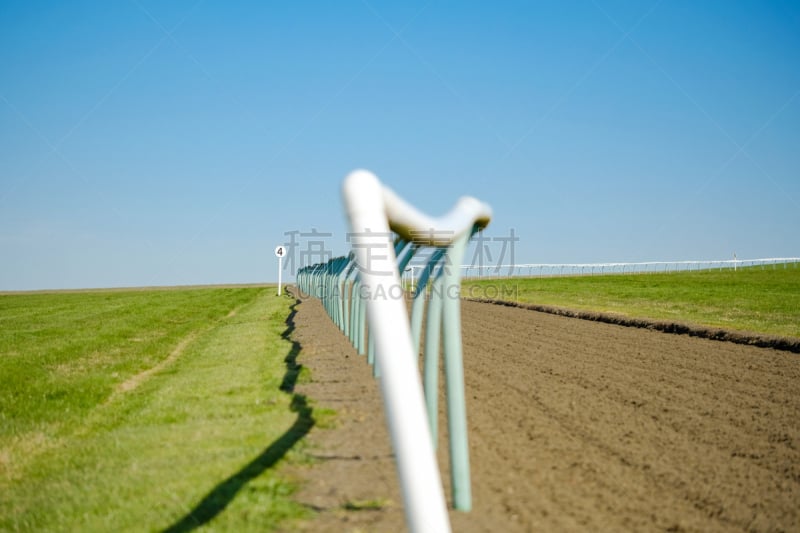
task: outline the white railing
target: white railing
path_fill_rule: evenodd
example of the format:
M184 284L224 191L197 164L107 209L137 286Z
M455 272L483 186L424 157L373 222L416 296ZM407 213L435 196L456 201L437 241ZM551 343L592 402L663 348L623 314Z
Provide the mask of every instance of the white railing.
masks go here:
M672 261L630 262L586 263L542 263L503 265L461 265L462 279L518 277L544 277L624 274L665 273L706 270L738 269L747 267L796 268L800 261L799 257L786 257L784 258L736 259L728 260L694 260ZM424 265L408 265L404 273L404 279L413 284L425 267Z
M449 213L439 219L424 215L381 184L371 172L361 170L351 173L344 181L343 194L351 231L347 238L352 244L351 255L298 270L297 283L301 291L321 299L331 318L351 340L359 353L366 354L380 378L380 386L404 501L406 520L410 531L450 531L449 519L435 453L436 409L439 344L440 329L444 349L454 506L462 511L471 509L471 497L460 332L459 269L450 267L461 263L469 237L490 223L491 209L474 198L463 197ZM424 248L434 249L414 297L411 325L406 306L406 294L399 273ZM428 280L446 296L431 299L427 309L425 364L425 396L419 374L418 359L421 325ZM427 347L435 336L435 347Z

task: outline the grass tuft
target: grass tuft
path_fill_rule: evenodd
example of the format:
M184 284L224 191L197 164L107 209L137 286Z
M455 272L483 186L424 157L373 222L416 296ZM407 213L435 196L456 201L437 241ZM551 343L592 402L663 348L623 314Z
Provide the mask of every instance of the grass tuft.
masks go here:
M391 501L384 499L374 499L370 500L349 500L342 505L342 508L348 511L368 511L381 510L391 505Z

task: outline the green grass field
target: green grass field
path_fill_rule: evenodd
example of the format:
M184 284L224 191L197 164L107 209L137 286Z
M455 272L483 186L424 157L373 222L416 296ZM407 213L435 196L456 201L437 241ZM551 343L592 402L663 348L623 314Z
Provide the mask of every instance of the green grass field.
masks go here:
M204 525L214 530L261 531L282 528L311 512L290 499L294 488L275 468L281 461L308 462L302 438L323 413L312 409L307 399L293 392L293 384L304 375L294 361L299 349L290 339L291 325L286 324L293 300L266 288L195 288L191 289L93 291L70 293L0 295L0 529L14 531L107 531L146 530L188 531ZM661 274L467 281L462 294L708 325L800 338L800 267L776 268Z
M301 438L314 423L307 400L291 391L299 373L294 361L298 349L287 337L286 319L293 301L264 288L188 289L1 295L0 303L0 531L99 531L154 530L187 531L206 524L215 530L272 530L282 521L305 517L309 512L291 500L293 485L276 474L274 466L284 458L304 462Z
M742 269L656 274L614 275L543 278L519 278L476 280L465 281L462 292L464 296L486 297L576 309L615 313L631 317L657 319L692 323L729 329L800 338L800 267L791 264L786 266L752 267Z

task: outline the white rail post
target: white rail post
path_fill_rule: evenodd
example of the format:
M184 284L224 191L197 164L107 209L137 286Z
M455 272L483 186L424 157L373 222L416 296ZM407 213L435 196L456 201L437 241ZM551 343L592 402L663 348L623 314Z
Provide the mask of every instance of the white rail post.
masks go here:
M380 386L405 504L406 522L411 531L449 531L449 522L428 419L425 415L422 387L416 361L427 282L437 264L451 256L457 261L462 260L465 245L473 233L486 227L491 218L491 207L473 198L463 196L444 217L432 218L420 212L385 187L368 171L355 171L344 180L343 195L352 233L347 236L353 249L350 255L302 268L297 273L297 285L321 299L330 317L350 339L359 354L367 354L376 376L382 375ZM431 334L441 326L444 334L445 374L447 379L448 417L454 508L465 511L471 508L471 493L463 379L458 290L460 271L454 268L446 276L436 276L449 291L441 313ZM412 285L416 292L412 313L413 325L409 327L402 276L420 246L436 250L417 282L415 266L411 266ZM438 345L436 350L426 350L425 364L438 361ZM437 391L426 390L426 397L437 399ZM437 238L434 234L446 234L448 238Z
M405 504L406 521L411 532L434 531L450 531L450 525L441 480L429 430L415 356L411 344L410 330L403 299L393 299L391 293L398 290L402 291L383 199L382 186L374 175L366 171L354 171L346 179L342 189L353 235L353 244L368 305L367 312L370 327L374 332L376 357L382 376L380 383L390 433L396 456L396 462Z

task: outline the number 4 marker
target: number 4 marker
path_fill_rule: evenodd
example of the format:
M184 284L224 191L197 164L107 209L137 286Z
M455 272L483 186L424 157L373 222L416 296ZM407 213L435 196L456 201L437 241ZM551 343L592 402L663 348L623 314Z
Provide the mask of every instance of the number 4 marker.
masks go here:
M281 297L282 291L282 259L286 252L285 247L280 245L275 248L274 252L278 260L278 290L277 295Z

